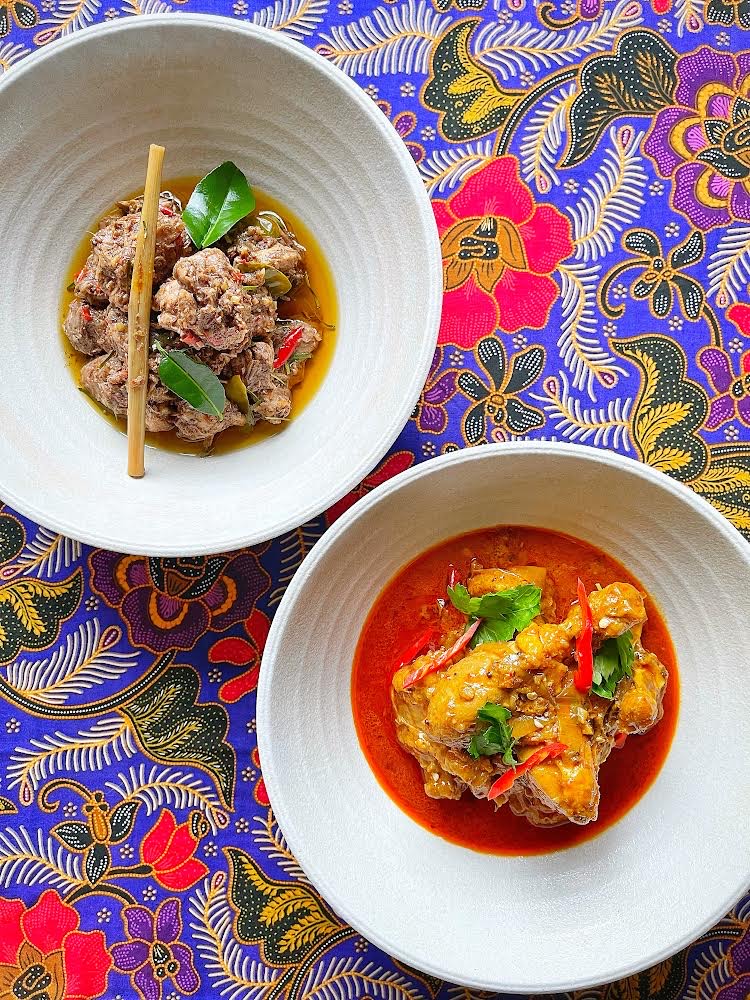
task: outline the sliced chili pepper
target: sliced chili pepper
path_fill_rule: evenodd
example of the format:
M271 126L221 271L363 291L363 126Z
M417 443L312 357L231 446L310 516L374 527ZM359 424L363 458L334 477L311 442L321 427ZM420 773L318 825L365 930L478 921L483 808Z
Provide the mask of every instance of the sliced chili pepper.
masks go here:
M282 343L273 365L274 369L279 369L286 363L293 354L303 334L303 328L299 326L292 329Z
M626 741L628 733L621 731L616 733L613 743L613 746L617 749L621 749L624 745Z
M577 690L586 693L590 691L593 681L593 619L590 605L583 582L579 578L577 584L578 598L583 618L583 628L576 642L576 653L578 665L574 675L574 683Z
M397 657L394 673L402 667L412 662L428 645L435 635L435 630L432 626L422 633L403 649Z
M524 761L513 769L511 768L498 778L491 787L487 796L488 800L494 800L509 790L513 784L515 780L543 761L555 759L568 749L567 745L558 742L554 742L539 748Z
M173 217L175 213L171 208L166 206L162 206L160 210L161 214L169 217Z
M440 669L444 666L468 645L481 623L481 619L477 619L457 641L446 651L430 663L425 664L408 675L404 681L403 688L405 690L411 687L426 676Z
M452 563L448 565L447 582L447 588L453 589L457 583L461 582L461 574Z
M77 273L74 280L77 282L80 280L82 275L84 275L86 268L84 267Z
M81 308L81 314L85 322L87 323L91 322L92 318L91 310L88 305L84 304Z

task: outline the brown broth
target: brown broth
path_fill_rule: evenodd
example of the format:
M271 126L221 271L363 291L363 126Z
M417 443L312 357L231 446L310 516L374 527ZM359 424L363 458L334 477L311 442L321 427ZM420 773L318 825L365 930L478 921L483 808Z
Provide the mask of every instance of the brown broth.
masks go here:
M337 314L337 300L331 272L315 238L303 222L278 201L254 188L256 212L270 210L282 216L301 244L306 247L305 262L311 286L317 296L320 306L319 311L312 293L304 284L288 301L277 303L280 318L292 318L304 312L322 336L322 342L311 359L306 363L304 377L292 390L292 410L289 419L278 426L261 420L252 430L234 426L215 437L210 454L220 454L246 447L260 440L282 433L287 422L297 418L318 390L330 366L335 347ZM63 331L63 325L73 293L67 290L83 267L90 252L90 234L87 233L78 248L69 268L61 301L60 324L60 337L67 366L77 386L81 385L80 370L90 357L75 351ZM146 434L147 446L184 454L203 456L208 453L203 444L184 441L172 431ZM185 205L200 177L183 177L162 182L162 190L170 190ZM123 433L127 434L126 421L118 418L84 393L85 398L107 421ZM143 192L139 191L125 196L125 200Z
M501 565L497 546L504 533L513 532L522 547L515 560L519 564L546 566L555 590L557 620L561 620L576 597L576 583L579 576L589 592L596 583L629 582L643 592L643 586L615 560L585 542L555 532L525 527L482 530L446 541L416 558L390 581L375 602L362 631L354 660L351 695L355 725L362 750L381 786L403 811L430 831L450 841L482 852L504 855L529 855L553 852L588 840L618 821L639 800L655 780L669 752L678 717L679 681L673 647L661 614L651 598L646 596L647 622L643 629L642 644L660 658L669 671L661 721L646 734L628 737L622 749L614 750L599 771L601 795L598 820L586 826L567 824L550 828L536 827L504 807L497 811L485 800L477 800L468 792L459 800L434 800L425 795L420 768L414 758L405 752L397 741L390 695L390 683L395 652L406 647L426 624L423 616L445 590L447 567L453 563L465 577L472 555L487 567Z

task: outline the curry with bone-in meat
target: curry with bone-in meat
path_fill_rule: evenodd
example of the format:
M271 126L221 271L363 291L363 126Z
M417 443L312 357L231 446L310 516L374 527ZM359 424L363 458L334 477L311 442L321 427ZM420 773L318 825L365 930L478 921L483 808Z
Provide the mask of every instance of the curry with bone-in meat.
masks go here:
M408 565L381 594L367 622L357 651L352 689L355 720L363 749L385 789L416 819L452 840L496 853L535 853L573 844L600 831L621 816L651 784L665 758L675 726L678 684L672 646L659 612L638 582L617 562L586 543L555 533L532 528L505 528L479 532L442 544Z

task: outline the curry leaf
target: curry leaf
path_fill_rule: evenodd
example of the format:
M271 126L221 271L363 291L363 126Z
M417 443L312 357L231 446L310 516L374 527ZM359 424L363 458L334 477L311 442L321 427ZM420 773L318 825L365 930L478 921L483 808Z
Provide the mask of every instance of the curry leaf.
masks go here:
M157 340L154 345L161 356L159 368L159 376L163 384L179 397L187 402L198 411L216 416L222 416L226 403L226 398L224 386L212 370L205 365L195 362L183 351L175 350L167 351Z
M628 631L617 637L606 639L599 648L594 659L594 672L592 688L592 692L603 698L610 700L614 698L616 689L619 681L632 675L632 667L634 660L634 652L632 632Z
M500 705L488 702L477 714L477 720L490 723L475 733L468 748L468 753L472 758L477 759L481 756L491 756L501 753L504 763L513 767L517 762L513 756L514 740L508 721L511 717L511 712L506 708Z
M233 162L225 161L202 179L195 188L182 214L183 221L194 244L200 249L216 243L236 223L252 212L255 206L255 198L245 176Z

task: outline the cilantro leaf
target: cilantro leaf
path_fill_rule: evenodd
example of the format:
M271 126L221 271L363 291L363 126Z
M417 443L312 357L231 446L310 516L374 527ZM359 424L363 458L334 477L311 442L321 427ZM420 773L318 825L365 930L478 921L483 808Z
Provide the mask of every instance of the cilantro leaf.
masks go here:
M468 753L472 758L477 759L481 756L490 756L501 754L504 763L510 766L514 766L518 763L513 756L513 752L515 741L508 722L512 714L508 709L500 705L488 702L477 714L477 719L490 724L475 733L468 748Z
M479 597L471 597L465 586L458 584L452 588L448 588L448 596L456 608L473 619L480 618L482 623L472 639L471 647L474 648L484 642L507 641L524 628L540 613L541 589L534 585L522 585L502 591L490 593Z
M594 670L592 692L603 698L613 700L617 686L620 680L626 677L632 676L632 666L635 659L632 632L630 630L617 637L606 639L600 646L596 653L594 660Z

